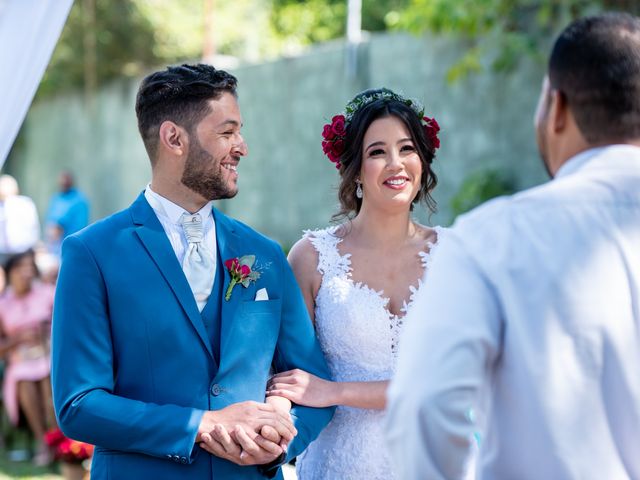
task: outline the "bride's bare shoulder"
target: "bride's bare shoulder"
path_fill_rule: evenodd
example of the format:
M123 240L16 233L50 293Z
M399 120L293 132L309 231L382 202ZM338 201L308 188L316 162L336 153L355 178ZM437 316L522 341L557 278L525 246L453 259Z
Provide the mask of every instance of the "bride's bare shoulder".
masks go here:
M317 264L318 258L318 253L308 235L306 235L300 239L293 245L288 254L288 260L294 270L297 268L303 268L308 265L313 265Z
M416 226L418 237L421 242L432 243L437 243L438 239L439 232L441 229L437 227L432 227L423 225L416 223Z

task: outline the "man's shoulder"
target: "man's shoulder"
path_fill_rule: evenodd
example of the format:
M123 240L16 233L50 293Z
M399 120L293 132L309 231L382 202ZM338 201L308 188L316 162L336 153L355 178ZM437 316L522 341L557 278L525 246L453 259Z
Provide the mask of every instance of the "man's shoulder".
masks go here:
M88 203L88 199L86 195L81 191L77 189L74 189L73 196L74 201L78 203Z
M69 236L80 239L84 242L92 242L97 241L101 243L108 243L115 232L133 227L131 216L128 208L96 221L79 231Z
M269 248L276 248L281 251L280 245L274 240L241 221L231 217L219 211L216 211L216 221L221 221L226 222L229 227L243 240L253 244L262 245Z
M35 204L33 200L29 197L24 195L16 195L12 196L5 200L6 204L11 206L15 208L31 208L35 209Z
M551 182L543 184L512 195L494 198L458 218L450 231L451 235L471 253L475 256L511 255L524 243L530 241L532 232L544 231L545 227L552 219L554 211L565 196L561 188Z
M497 197L488 201L459 217L453 227L458 231L471 229L475 231L491 230L496 225L502 224L515 217L520 218L524 215L543 212L558 205L565 198L570 198L571 187L558 181L541 184L511 195Z

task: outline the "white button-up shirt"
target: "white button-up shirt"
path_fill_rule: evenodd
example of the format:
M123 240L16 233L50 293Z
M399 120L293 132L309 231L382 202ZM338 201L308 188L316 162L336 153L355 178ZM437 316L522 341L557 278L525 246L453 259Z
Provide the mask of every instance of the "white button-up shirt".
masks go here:
M40 236L40 228L38 214L34 202L28 197L20 195L11 196L0 202L0 254L11 255L23 252L30 248L34 247L38 241Z
M468 477L475 464L477 478L494 480L640 479L640 148L617 145L584 152L565 163L553 181L508 198L494 200L460 219L439 248L418 299L409 314L400 344L397 374L389 389L388 437L401 479L455 479ZM474 456L476 431L481 435L477 464Z
M183 265L183 261L188 245L187 237L181 224L180 219L183 213L192 214L181 207L155 192L148 185L144 193L146 199L154 211L166 234L181 266ZM203 241L207 248L213 252L214 265L214 269L211 273L214 279L217 260L217 249L215 228L215 224L212 209L213 202L211 200L197 212L193 212L200 214L203 224Z

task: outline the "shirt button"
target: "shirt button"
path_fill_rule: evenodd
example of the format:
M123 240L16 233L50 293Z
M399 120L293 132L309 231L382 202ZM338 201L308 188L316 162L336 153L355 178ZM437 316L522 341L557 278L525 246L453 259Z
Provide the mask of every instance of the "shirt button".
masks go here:
M211 387L211 393L213 396L217 396L220 395L221 391L222 391L220 386L217 384L213 384Z
M186 464L187 462L187 458L185 457L181 457L180 459L180 463L182 464Z

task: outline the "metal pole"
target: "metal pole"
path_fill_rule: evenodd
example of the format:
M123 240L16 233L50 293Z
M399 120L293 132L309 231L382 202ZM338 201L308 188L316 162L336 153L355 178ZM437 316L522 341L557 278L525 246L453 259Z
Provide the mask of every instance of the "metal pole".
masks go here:
M362 21L362 0L348 0L348 8L347 31L347 39L349 43L360 43L362 36L362 29L361 25Z
M346 70L349 78L354 78L356 75L358 66L357 61L358 46L362 38L362 0L348 0L347 34Z

